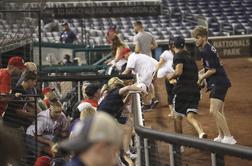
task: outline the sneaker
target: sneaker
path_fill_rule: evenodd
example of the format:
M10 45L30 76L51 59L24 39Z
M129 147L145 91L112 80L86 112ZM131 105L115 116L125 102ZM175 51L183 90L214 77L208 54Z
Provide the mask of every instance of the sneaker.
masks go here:
M181 146L180 149L180 150L182 154L185 150L184 146Z
M153 99L150 105L151 109L155 108L158 104L160 102L156 99Z
M185 150L184 146L181 145L179 148L179 149L182 154ZM176 149L175 150L176 152Z
M230 144L235 144L238 142L232 137L234 136L224 136L224 137L221 141L221 143Z
M148 112L152 110L151 107L151 105L143 105L142 110L142 112Z
M129 150L127 153L126 151L127 157L128 155L131 160L135 160L137 158L137 154L131 153Z
M222 136L218 135L218 137L214 138L214 141L217 142L221 142L223 138Z
M207 134L203 132L203 134L202 132L199 136L199 138L203 139L201 138L207 138Z

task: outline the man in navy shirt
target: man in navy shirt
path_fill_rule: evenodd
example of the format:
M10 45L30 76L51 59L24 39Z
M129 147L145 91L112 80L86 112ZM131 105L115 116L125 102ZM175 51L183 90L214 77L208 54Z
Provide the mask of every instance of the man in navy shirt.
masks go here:
M64 27L63 32L60 33L60 42L65 43L72 43L77 39L75 34L74 33L70 28L68 24L69 23L64 23L62 26Z
M198 105L200 98L200 93L199 88L197 84L198 76L198 69L196 64L194 60L190 57L188 52L184 49L185 41L183 37L174 37L174 44L172 44L172 48L175 53L173 60L173 64L175 72L172 75L168 76L168 80L176 79L176 83L174 86L173 91L174 95L173 102L175 117L175 131L182 134L182 117L186 117L189 123L194 127L198 134L200 138L206 138L207 136L203 131L199 122L195 119L194 115L198 113Z
M210 113L214 116L217 126L219 134L214 140L215 141L230 144L235 144L236 140L232 137L229 129L223 112L224 106L224 100L228 90L231 85L231 83L227 76L227 75L220 60L219 56L216 50L208 41L208 30L204 27L200 26L193 29L192 35L196 40L196 46L201 49L201 57L203 61L203 67L204 67L200 73L204 73L199 76L198 83L200 86L205 78L207 82L207 88L210 93Z

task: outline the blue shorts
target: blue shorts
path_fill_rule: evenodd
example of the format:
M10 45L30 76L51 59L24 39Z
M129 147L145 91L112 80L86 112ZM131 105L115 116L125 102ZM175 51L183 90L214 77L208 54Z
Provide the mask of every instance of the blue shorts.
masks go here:
M118 118L116 118L118 122L118 123L122 124L126 124L128 120L128 117L124 117L122 116Z
M223 101L224 102L227 92L229 87L214 86L213 87L212 86L210 90L210 94L209 98L215 98Z

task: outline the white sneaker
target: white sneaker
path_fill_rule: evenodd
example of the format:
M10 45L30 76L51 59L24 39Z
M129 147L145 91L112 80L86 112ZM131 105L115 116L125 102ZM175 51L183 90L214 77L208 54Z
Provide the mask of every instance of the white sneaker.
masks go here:
M232 137L234 136L224 136L224 137L221 141L221 143L230 144L235 144L238 142Z
M222 136L218 135L218 137L214 138L214 141L217 142L221 142L223 138Z
M199 138L203 139L201 138L207 138L207 134L206 133L201 133L199 136Z
M184 146L180 146L180 151L182 154L185 150Z
M184 146L181 146L180 149L180 150L182 154L185 150Z
M134 154L129 151L125 153L129 156L129 158L133 160L137 158L137 154Z

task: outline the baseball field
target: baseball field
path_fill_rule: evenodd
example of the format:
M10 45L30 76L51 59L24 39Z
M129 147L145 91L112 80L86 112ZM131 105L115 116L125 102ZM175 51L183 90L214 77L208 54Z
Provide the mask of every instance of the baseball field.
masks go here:
M230 59L222 59L225 68L228 75L232 82L232 86L230 89L226 98L225 107L225 115L232 134L240 145L252 147L252 58L235 58ZM165 132L174 132L174 126L172 118L168 117L168 107L157 108L157 109L150 112L146 112L144 116L146 125L150 126L154 129ZM217 136L217 130L215 122L213 118L209 113L209 102L208 93L204 93L199 108L199 114L197 118L201 123L204 130L208 135L208 139L211 140ZM203 152L192 148L184 147L184 151L182 154L183 166L211 166L211 157L209 152ZM160 165L169 165L169 155L168 144L164 143L158 142L158 153L153 155L153 157L159 158L161 162ZM225 156L225 164L228 166L252 166L252 161L245 160L228 156ZM196 133L186 120L185 118L183 121L183 130L184 134L189 135L196 137L197 135Z

